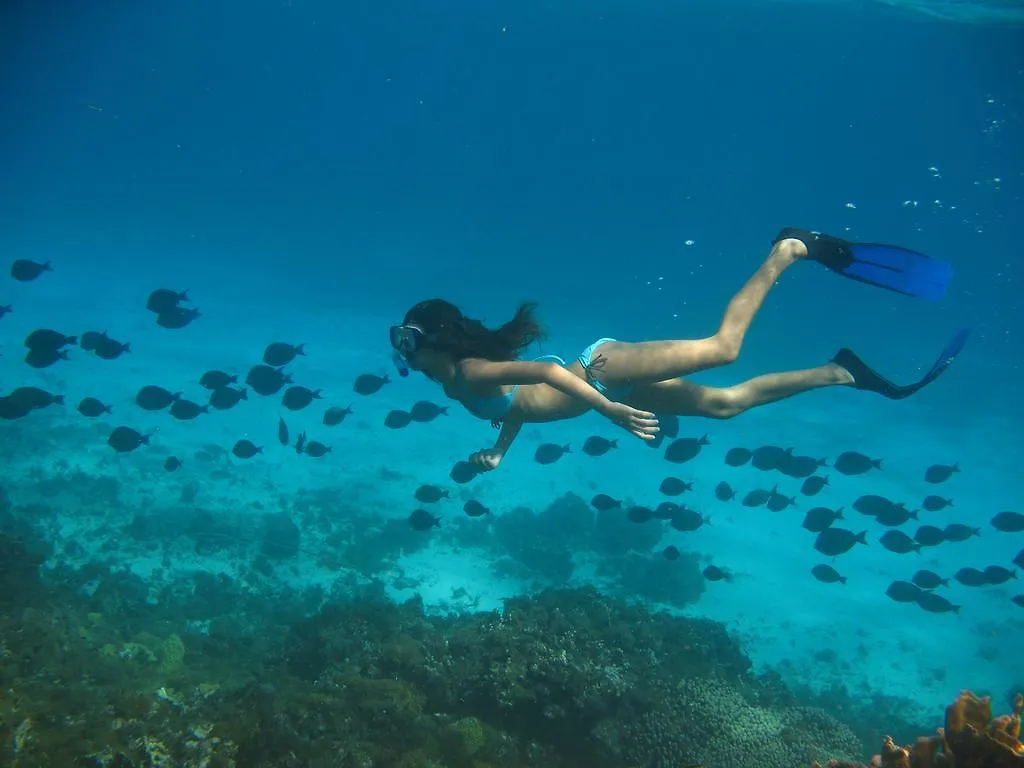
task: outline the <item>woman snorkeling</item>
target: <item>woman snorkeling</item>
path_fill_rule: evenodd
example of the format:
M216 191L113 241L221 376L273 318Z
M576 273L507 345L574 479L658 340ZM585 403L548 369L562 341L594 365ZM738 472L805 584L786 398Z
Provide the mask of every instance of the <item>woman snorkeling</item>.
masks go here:
M947 263L894 246L850 242L809 231L789 228L780 231L765 262L730 301L717 331L707 339L624 342L609 338L598 339L567 364L559 359L519 360L518 355L544 335L529 303L521 305L512 320L492 330L441 298L419 302L407 312L402 324L390 328L390 341L402 376L411 368L440 383L448 397L460 402L468 411L502 429L494 446L475 452L469 459L481 471L496 469L524 424L570 419L593 409L640 439L653 440L658 432L657 413L727 419L750 409L822 387L847 386L896 399L907 397L937 378L952 361L967 339L968 331L960 331L922 380L902 387L884 379L848 349L841 349L829 363L810 369L768 374L725 388L698 385L686 380L684 376L735 362L740 352L745 334L768 293L784 271L798 261L810 258L852 279L922 298L937 299L943 295L953 272Z

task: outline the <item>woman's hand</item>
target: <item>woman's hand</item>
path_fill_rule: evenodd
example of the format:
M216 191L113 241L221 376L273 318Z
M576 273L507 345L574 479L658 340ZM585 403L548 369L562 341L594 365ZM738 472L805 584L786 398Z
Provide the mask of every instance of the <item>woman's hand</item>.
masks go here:
M496 468L504 457L504 453L494 448L486 448L473 453L469 458L469 463L482 472L490 471Z
M654 440L660 430L656 414L639 410L620 402L611 402L608 408L604 411L604 415L618 425L634 435L644 440Z

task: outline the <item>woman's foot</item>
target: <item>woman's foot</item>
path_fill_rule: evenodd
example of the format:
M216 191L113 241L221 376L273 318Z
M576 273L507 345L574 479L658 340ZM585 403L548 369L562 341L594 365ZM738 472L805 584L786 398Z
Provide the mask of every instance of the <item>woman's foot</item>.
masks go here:
M835 384L846 386L856 386L856 380L851 372L838 363L833 361L826 365L831 371L835 377Z
M808 250L805 244L801 240L794 238L785 238L775 242L771 256L784 260L787 265L808 257Z

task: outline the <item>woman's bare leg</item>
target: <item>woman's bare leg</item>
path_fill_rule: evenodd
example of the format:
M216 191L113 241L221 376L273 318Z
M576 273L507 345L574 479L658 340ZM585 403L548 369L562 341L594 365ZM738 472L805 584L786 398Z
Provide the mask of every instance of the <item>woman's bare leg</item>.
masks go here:
M698 340L675 340L632 343L620 342L607 342L598 349L591 362L591 374L608 387L664 381L733 362L739 354L746 332L769 291L784 270L807 254L806 248L800 240L786 239L778 242L762 265L730 302L717 332L709 338Z
M631 407L656 413L724 419L731 418L752 408L771 403L805 392L829 386L853 385L853 377L843 368L832 362L812 369L763 375L730 387L720 388L698 385L681 378L639 385L626 400Z

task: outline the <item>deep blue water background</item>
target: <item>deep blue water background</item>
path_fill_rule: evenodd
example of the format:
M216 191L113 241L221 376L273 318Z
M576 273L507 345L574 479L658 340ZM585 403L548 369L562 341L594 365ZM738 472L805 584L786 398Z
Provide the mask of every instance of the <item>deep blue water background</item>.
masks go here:
M818 325L798 340L772 338L783 355L799 353L819 333L833 341L844 328L857 328L857 340L892 339L894 360L918 340L933 350L949 325L972 323L988 335L971 350L1006 375L1019 301L1016 226L1021 210L1022 29L939 23L878 8L795 3L704 5L682 9L653 4L545 5L375 2L335 4L277 1L252 4L130 3L71 6L8 3L3 28L3 246L8 256L49 256L106 285L139 273L183 275L186 284L250 292L266 304L297 300L344 312L364 309L396 313L422 295L444 294L491 320L500 320L521 297L539 300L552 324L578 321L594 331L635 338L711 331L725 299L761 256L777 228L788 223L903 243L955 261L961 273L950 299L937 310L809 274L793 278L809 288L772 313L780 323L840 310L847 318ZM672 289L652 298L643 283L660 275L673 280ZM777 335L763 322L754 330L761 339ZM665 321L683 306L682 322Z
M33 3L17 0L0 10L0 259L51 259L57 270L35 284L0 286L0 304L14 303L16 312L0 321L0 386L32 383L18 361L23 333L41 325L102 330L136 343L131 365L195 378L204 368L252 363L269 340L309 341L327 369L340 351L352 351L359 364L330 371L347 382L365 369L388 370L387 328L415 301L440 294L490 323L500 323L522 299L537 300L553 337L544 350L570 356L599 336L640 339L701 336L713 331L728 299L758 264L781 225L805 226L857 239L897 242L955 262L958 276L948 297L935 306L852 283L810 265L788 272L759 317L736 367L707 375L711 382L822 362L846 344L901 381L928 365L957 327L977 329L961 359L939 383L903 406L873 400L862 417L846 394L818 393L729 428L756 425L760 442L785 439L786 416L806 403L901 456L920 455L919 464L958 459L978 473L963 478L979 507L956 518L985 525L994 504L1010 504L1024 415L1020 392L1024 281L1018 227L1024 218L1024 27L950 23L871 4L789 3L519 3L255 2ZM160 285L189 289L205 316L182 334L142 331L144 295ZM889 424L898 406L946 435L941 448ZM108 389L76 392L128 402L140 382L101 365ZM530 446L492 477L508 491L530 470ZM484 425L459 437L458 459L493 436ZM831 456L851 444L826 431ZM390 442L395 462L417 461ZM62 367L72 386L80 368ZM402 392L432 393L419 382Z

